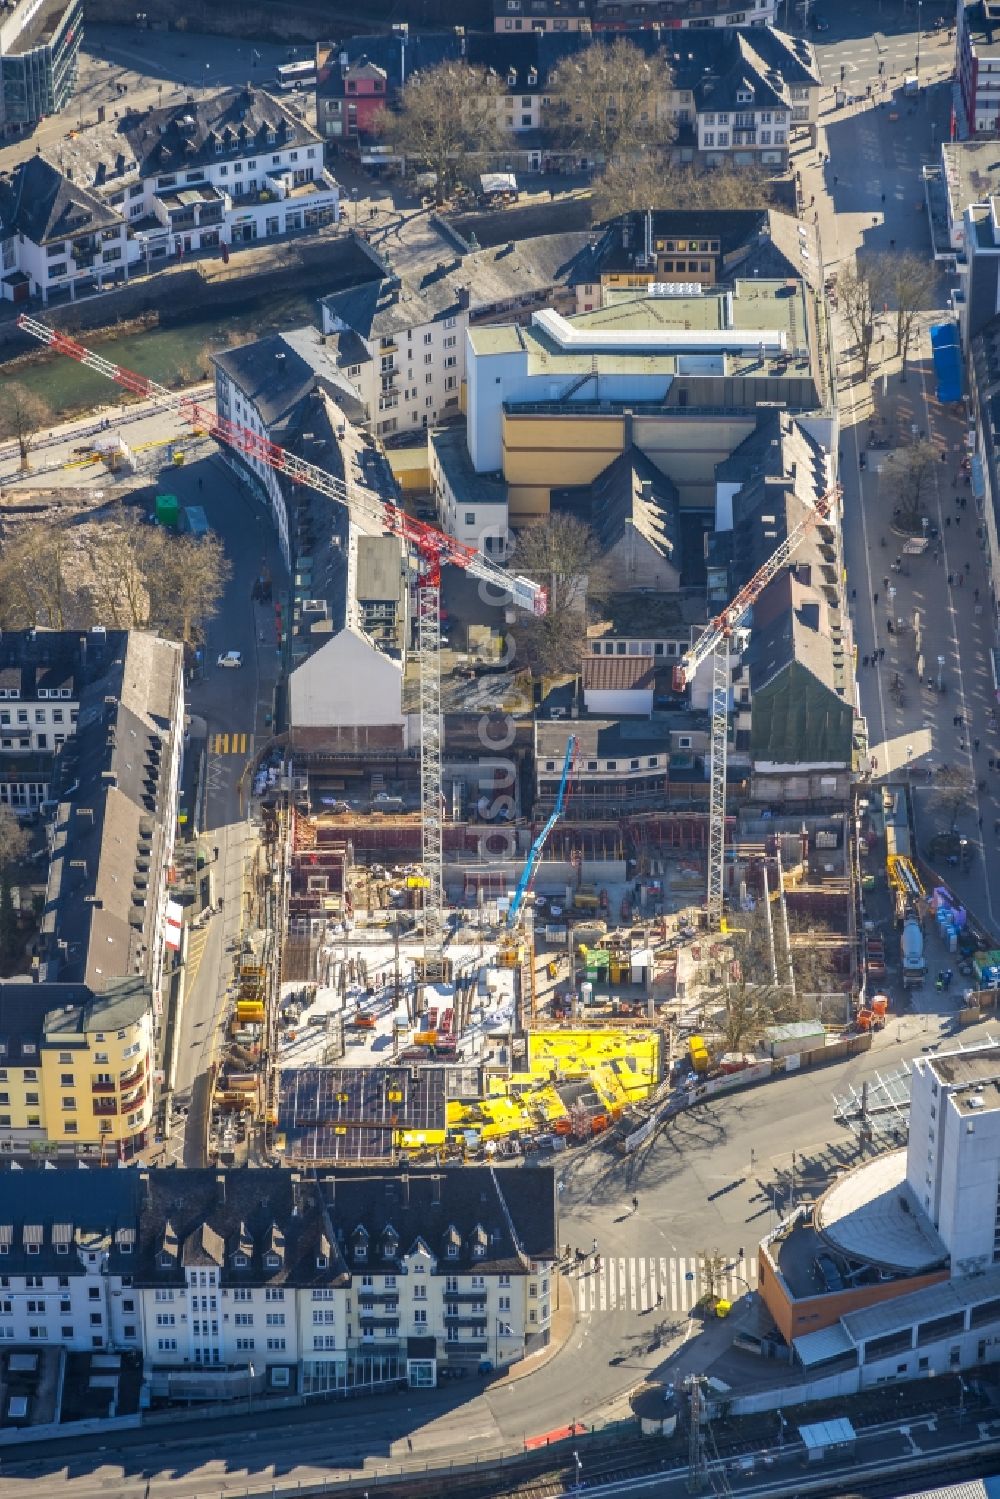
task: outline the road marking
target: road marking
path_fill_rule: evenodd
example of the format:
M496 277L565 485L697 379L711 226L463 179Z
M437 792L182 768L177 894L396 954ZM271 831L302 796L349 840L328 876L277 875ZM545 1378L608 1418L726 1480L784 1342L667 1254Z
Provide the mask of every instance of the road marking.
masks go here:
M252 742L252 737L246 733L234 733L218 732L212 736L210 743L210 751L217 755L225 755L229 754L246 756L248 748L248 742Z
M600 1271L584 1268L578 1279L578 1306L582 1315L615 1311L652 1312L660 1306L668 1310L690 1313L708 1289L702 1256L660 1257L633 1256L603 1258ZM734 1260L727 1263L719 1278L717 1294L735 1303L756 1283L757 1259L752 1256L738 1263ZM585 1266L593 1264L588 1256Z

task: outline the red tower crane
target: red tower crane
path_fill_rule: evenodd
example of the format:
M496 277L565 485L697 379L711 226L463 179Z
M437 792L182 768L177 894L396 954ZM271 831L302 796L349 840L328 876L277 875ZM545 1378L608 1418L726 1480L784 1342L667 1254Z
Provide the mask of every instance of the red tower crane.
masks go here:
M442 563L450 563L497 588L499 596L532 613L546 613L546 590L533 581L510 574L476 550L435 527L419 521L371 488L336 479L324 470L301 459L246 426L218 415L212 408L99 355L76 340L25 314L18 318L18 326L53 350L73 359L142 399L154 397L178 413L182 419L246 457L347 506L351 519L404 539L418 558L417 631L420 674L422 856L428 882L424 906L424 952L426 976L440 976L443 966L444 912L442 824L440 637L440 587Z

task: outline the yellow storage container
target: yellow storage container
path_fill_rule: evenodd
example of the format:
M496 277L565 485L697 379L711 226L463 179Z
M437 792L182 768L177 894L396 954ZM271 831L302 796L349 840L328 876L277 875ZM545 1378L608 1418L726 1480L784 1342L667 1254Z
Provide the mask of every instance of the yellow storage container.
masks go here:
M241 1022L263 1023L265 1016L265 1011L263 1003L250 1001L242 1001L237 1003L237 1019Z

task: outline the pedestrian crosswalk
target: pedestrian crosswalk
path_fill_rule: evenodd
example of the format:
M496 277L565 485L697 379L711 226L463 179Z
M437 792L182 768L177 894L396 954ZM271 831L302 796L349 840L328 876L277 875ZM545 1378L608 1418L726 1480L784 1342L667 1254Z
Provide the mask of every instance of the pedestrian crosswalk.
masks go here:
M710 1292L734 1303L756 1286L757 1256L741 1259L724 1259L713 1286L703 1256L639 1257L601 1256L600 1269L595 1271L593 1256L587 1256L578 1270L574 1267L568 1272L573 1283L580 1313L584 1315L617 1311L691 1311L702 1297Z
M210 745L210 751L214 754L218 755L237 754L245 756L252 745L252 735L245 733L224 733L220 732L211 736Z

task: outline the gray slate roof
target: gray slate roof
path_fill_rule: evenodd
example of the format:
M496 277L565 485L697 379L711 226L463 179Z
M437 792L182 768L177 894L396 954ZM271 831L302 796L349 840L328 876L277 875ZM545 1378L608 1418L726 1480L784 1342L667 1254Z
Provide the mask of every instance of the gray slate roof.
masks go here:
M340 372L337 361L316 328L305 327L271 335L212 356L213 363L227 374L256 408L266 428L272 432L291 418L302 400L317 386L327 392L343 409L351 421L364 422L368 416L354 388Z
M150 111L124 131L138 165L140 177L150 177L294 146L318 148L318 162L322 161L322 139L281 101L253 86L227 89L205 100L186 102ZM269 133L274 132L275 141L269 141Z
M87 187L71 181L41 156L35 154L19 165L10 176L0 182L0 238L20 234L35 244L44 245L77 237L106 228L121 227L122 216Z

